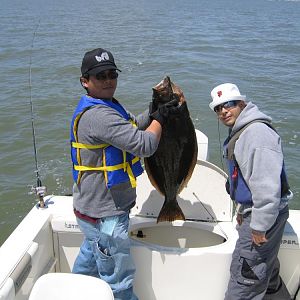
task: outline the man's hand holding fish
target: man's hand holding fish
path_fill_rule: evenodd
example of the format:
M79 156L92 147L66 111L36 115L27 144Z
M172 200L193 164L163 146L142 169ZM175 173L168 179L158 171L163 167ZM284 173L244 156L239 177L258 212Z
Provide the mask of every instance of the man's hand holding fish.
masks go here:
M152 103L150 103L149 112L150 118L155 120L158 121L163 127L163 125L169 116L171 114L175 114L179 113L179 108L178 103L179 105L179 100L175 97L173 100L167 103L166 103L159 107L158 107L154 112Z

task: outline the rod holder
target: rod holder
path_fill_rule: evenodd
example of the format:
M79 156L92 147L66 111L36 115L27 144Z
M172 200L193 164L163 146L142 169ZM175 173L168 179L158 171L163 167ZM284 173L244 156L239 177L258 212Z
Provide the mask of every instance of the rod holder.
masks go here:
M39 207L41 208L45 208L45 204L44 197L46 193L46 187L44 186L38 186L33 188L35 192L39 199Z

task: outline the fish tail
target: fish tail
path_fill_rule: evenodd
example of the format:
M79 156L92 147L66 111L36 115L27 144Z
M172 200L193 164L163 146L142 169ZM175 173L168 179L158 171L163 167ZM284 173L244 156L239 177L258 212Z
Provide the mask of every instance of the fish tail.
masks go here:
M171 222L177 220L184 220L185 222L185 216L182 211L176 200L172 201L165 201L161 210L159 214L157 219L157 223L166 221Z

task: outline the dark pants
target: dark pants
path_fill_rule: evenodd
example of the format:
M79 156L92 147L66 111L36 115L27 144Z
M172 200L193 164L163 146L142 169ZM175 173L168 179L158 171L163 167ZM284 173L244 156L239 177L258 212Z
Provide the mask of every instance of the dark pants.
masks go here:
M232 261L230 269L230 279L225 297L225 300L277 300L290 300L291 298L284 284L279 275L279 261L277 257L285 225L289 214L287 206L281 210L273 226L267 231L266 236L268 241L260 246L256 246L252 242L250 223L251 219L251 212L244 215L243 222L238 228L239 237L237 241L235 249L232 256Z

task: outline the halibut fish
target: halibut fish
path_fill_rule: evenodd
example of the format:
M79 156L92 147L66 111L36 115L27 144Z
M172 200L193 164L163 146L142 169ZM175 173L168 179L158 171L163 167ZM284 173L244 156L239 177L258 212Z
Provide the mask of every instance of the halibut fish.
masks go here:
M144 158L145 168L151 184L155 187L158 192L165 196L165 200L158 217L157 222L180 220L185 220L184 214L178 204L176 197L186 185L192 175L197 159L198 150L195 129L189 114L188 108L182 90L172 82L167 75L164 79L153 88L152 105L154 111L160 106L174 99L178 99L180 108L178 114L169 116L168 120L164 123L161 137L157 151L150 157Z

